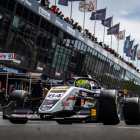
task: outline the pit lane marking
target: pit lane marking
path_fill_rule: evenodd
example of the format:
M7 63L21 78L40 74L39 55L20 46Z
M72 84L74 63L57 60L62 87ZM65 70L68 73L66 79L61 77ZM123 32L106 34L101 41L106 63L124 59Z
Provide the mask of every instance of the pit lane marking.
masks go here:
M112 128L125 129L140 129L140 127L129 127L123 126L125 127L121 126L101 126L95 125L97 126L85 126L88 127L99 127L97 128L101 127L108 128ZM138 126L139 126L139 125L138 124Z

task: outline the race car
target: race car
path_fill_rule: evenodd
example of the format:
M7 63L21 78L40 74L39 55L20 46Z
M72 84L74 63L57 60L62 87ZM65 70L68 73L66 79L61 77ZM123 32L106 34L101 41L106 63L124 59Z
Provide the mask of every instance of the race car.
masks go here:
M101 87L100 83L96 80L88 77L74 77L64 81L64 85L62 86L52 87L45 98L31 99L29 93L25 91L19 91L17 90L12 92L9 98L10 104L3 108L3 118L7 118L13 123L26 123L30 120L52 120L56 121L60 124L66 123L81 122L83 121L88 122L95 122L100 121L104 124L119 124L121 117L121 111L120 98L118 92L115 90L105 90ZM126 124L140 124L139 113L139 98L137 97L135 98L128 98L124 100L123 112ZM39 100L43 100L38 110L38 114L40 115L40 119L35 117L33 110L37 107L34 105L41 101Z

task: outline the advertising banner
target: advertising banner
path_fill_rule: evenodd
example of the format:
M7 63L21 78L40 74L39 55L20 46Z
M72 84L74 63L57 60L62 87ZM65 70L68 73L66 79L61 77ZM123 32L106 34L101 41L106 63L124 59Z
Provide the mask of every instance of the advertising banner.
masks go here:
M14 60L14 53L0 53L0 60Z
M0 71L4 72L15 73L22 73L22 70L12 68L8 66L2 65L1 63L0 67Z

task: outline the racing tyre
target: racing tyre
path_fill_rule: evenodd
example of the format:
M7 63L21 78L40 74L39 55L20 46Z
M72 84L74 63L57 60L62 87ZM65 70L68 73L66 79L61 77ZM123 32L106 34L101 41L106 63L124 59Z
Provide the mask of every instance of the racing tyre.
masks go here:
M102 91L100 94L99 103L99 110L102 122L105 125L115 125L120 123L121 109L119 97L117 91L113 90L104 90L106 91Z
M132 98L126 98L124 102L124 113L125 123L128 125L139 125L140 123L140 109L139 98L138 97L134 97Z
M8 104L9 103L12 101L16 101L16 106L19 107L24 107L24 99L25 101L26 97L29 97L30 99L30 95L27 91L21 90L15 90L12 92L11 93L9 96Z

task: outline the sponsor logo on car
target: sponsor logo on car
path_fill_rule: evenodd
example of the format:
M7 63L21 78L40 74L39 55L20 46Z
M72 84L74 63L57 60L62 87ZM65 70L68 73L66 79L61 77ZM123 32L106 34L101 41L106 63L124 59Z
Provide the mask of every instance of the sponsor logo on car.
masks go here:
M84 99L81 99L81 107L84 107Z
M54 100L49 100L48 103L52 103L53 101Z
M87 93L86 92L82 92L82 96L83 96L87 97Z
M62 107L70 106L68 105L70 104L66 102L62 102Z
M96 116L96 109L92 109L91 111L91 115L94 116Z

